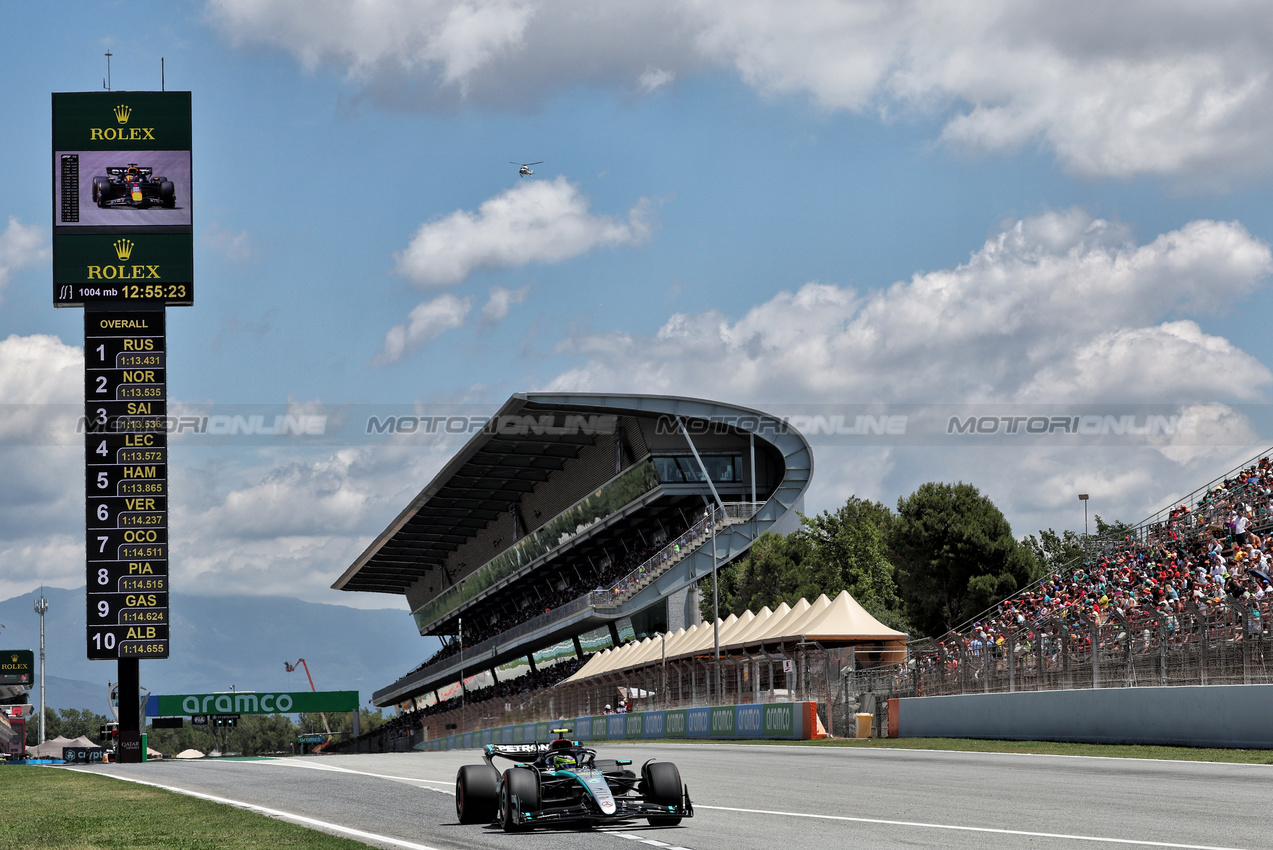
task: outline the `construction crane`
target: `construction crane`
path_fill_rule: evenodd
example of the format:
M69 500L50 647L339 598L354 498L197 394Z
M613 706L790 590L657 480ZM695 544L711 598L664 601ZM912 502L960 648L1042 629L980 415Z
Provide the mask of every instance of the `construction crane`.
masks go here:
M290 673L295 671L299 665L304 668L312 691L316 693L316 689L313 682L306 660L302 657L294 664L284 661L285 670ZM324 711L319 713L326 733L326 741L312 752L319 752L330 743L333 736Z

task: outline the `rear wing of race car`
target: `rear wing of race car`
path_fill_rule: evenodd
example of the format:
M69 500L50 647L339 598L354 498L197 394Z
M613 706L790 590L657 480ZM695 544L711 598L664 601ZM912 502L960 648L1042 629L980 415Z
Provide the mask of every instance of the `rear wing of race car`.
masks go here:
M531 744L507 745L486 744L483 748L483 756L489 763L491 759L498 757L519 761L531 761L538 755L549 751L550 747L549 743L535 743Z
M130 167L136 168L140 175L148 177L153 175L153 167L143 167L135 166L109 167L106 168L106 173L111 176L119 177L125 175Z

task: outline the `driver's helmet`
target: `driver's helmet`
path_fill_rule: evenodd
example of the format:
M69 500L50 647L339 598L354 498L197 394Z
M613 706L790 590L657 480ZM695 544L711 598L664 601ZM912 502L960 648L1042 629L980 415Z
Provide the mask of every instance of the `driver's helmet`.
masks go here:
M127 176L131 179L135 179L139 177L139 169L135 166L130 166L127 170Z
M572 754L566 753L556 753L550 758L551 763L554 768L564 768L577 766L577 760Z

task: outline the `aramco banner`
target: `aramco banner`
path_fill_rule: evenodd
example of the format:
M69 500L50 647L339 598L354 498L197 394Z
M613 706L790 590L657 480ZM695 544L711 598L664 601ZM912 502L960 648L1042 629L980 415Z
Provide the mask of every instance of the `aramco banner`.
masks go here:
M301 692L241 692L177 695L151 695L146 704L146 715L152 717L210 714L275 714L355 711L359 706L359 695L357 691Z

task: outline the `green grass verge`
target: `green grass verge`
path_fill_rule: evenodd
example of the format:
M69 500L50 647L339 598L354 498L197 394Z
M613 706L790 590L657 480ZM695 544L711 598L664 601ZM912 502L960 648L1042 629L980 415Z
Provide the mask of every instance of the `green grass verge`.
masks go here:
M1119 758L1126 758L1260 764L1273 764L1273 750L1259 750L1137 745L1118 745L1033 741L932 738L874 738L870 739L826 739L803 741L696 739L661 739L647 742L617 741L612 743L637 743L734 744L877 749L919 749L968 752L1013 753ZM602 746L607 742L593 742Z
M244 810L106 776L40 766L0 765L0 799L5 800L5 814L0 819L0 849L55 848L62 850L235 850L242 848L317 848L321 850L365 850L366 845Z

